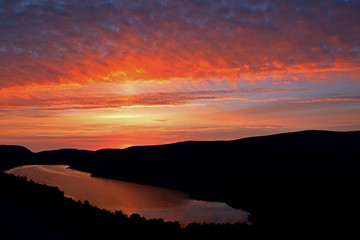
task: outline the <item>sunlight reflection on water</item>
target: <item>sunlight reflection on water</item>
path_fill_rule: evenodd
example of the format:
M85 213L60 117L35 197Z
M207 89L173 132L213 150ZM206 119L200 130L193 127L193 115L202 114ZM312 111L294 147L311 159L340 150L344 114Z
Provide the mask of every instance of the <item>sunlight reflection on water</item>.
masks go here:
M87 200L90 204L100 208L112 211L120 210L124 213L130 215L133 213L137 213L147 218L162 218L166 221L177 221L181 224L188 224L192 222L207 223L224 223L247 222L249 213L239 209L234 209L223 203L217 202L209 202L190 199L188 194L174 190L146 185L123 181L101 178L91 177L91 174L68 168L70 166L62 165L27 165L14 168L6 172L19 176L25 176L28 180L32 180L37 183L57 187L64 192L64 195L73 199L83 201Z

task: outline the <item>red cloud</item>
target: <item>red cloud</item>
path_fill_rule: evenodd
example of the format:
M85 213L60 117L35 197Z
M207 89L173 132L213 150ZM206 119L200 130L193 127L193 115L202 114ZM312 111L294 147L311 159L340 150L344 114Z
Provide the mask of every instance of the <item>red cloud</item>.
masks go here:
M360 30L358 26L360 19L358 12L359 6L352 2L336 3L329 1L321 4L311 3L299 5L287 1L283 3L272 1L255 4L235 3L231 6L220 1L215 1L207 6L195 5L190 1L182 1L163 3L155 1L139 4L135 1L121 4L82 4L76 1L72 3L57 3L48 2L41 5L8 5L3 3L5 11L1 11L0 42L1 47L0 70L0 88L19 84L24 85L35 83L64 82L86 83L95 81L162 80L181 78L197 80L220 79L254 79L275 77L283 74L359 70L359 42Z

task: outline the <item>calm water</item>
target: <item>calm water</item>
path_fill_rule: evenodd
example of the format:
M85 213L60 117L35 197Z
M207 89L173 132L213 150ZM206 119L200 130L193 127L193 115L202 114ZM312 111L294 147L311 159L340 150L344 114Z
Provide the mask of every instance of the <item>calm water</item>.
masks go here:
M223 203L201 201L190 199L188 194L168 189L128 182L103 178L97 178L93 177L88 173L70 169L65 165L28 165L10 169L6 172L19 176L26 176L28 180L32 180L38 183L57 187L64 192L65 196L82 201L88 200L89 204L112 211L119 210L129 215L133 213L137 213L147 218L163 218L164 220L177 221L182 224L187 224L192 222L209 223L230 223L247 221L249 214L242 210L231 208Z

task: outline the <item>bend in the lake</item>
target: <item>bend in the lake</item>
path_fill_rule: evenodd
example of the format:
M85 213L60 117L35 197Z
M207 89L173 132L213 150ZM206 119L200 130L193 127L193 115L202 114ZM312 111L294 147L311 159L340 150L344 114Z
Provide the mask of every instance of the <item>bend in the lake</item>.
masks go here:
M177 221L181 224L188 224L192 222L209 223L223 223L248 222L248 212L238 209L234 209L223 203L202 201L190 199L189 194L169 189L129 182L109 179L92 177L89 173L71 169L65 165L27 165L14 168L6 172L19 176L23 176L37 183L44 184L50 186L57 187L64 192L64 195L73 199L83 201L87 200L90 204L100 208L112 211L120 210L124 213L129 215L133 213L137 213L147 218L162 218L166 221Z

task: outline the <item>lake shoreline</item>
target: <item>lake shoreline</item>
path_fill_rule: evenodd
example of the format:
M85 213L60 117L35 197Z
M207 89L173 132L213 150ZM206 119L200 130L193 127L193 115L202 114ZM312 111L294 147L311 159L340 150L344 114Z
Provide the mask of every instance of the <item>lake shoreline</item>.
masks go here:
M245 222L249 224L247 217L250 214L238 209L232 209L223 203L215 202L210 202L192 199L188 193L175 191L175 190L130 182L94 177L88 173L77 170L70 169L68 165L25 165L11 169L5 172L26 178L37 183L59 188L67 196L77 201L79 200L83 202L87 201L92 205L113 212L120 210L124 213L129 215L136 213L147 218L162 218L166 221L177 221L184 226L194 222L205 223L226 223Z

